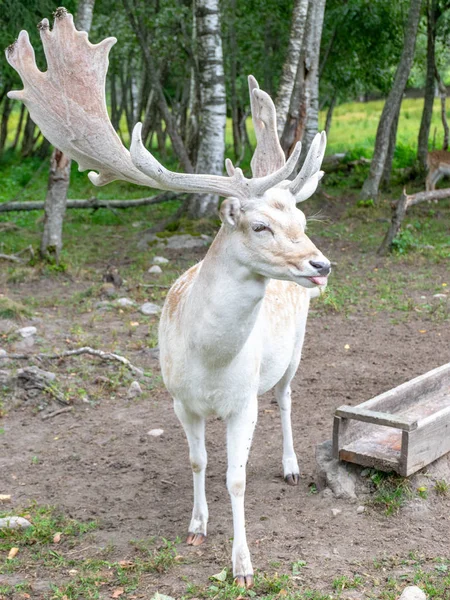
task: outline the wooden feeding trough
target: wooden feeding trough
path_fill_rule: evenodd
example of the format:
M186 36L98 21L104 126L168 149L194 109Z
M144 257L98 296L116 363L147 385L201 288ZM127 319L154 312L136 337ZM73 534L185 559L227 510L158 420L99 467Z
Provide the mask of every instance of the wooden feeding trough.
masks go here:
M433 370L369 400L357 406L342 406L336 410L334 419L333 440L333 452L335 458L385 471L394 471L403 476L408 476L450 451L450 363Z

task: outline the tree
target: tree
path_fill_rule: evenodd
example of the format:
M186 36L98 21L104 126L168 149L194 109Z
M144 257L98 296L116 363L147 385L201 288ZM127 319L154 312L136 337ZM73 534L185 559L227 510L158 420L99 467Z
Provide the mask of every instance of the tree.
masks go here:
M196 32L196 58L198 62L198 67L195 71L198 76L198 84L200 104L199 109L199 142L195 172L222 175L224 165L226 110L226 101L222 45L220 25L219 0L194 0L194 13ZM198 218L216 213L219 199L217 195L211 194L194 195L189 204L189 213L194 218Z
M436 27L438 16L438 0L427 0L427 49L426 72L424 103L418 139L418 153L417 158L422 169L426 170L428 147L428 142L431 124L435 92L435 75L436 63L435 56L436 34Z
M363 198L375 198L378 194L379 187L384 170L389 146L389 140L393 121L398 113L400 108L402 97L414 58L414 51L421 9L422 0L411 0L407 23L405 29L403 51L396 72L392 88L385 102L377 131L374 153L368 178L364 183L361 194Z
M62 247L62 235L63 223L66 211L67 195L70 179L71 160L55 147L50 160L50 168L47 193L45 201L45 208L44 227L41 241L40 252L44 258L55 260L58 264ZM89 32L92 21L95 0L80 0L75 23L78 30Z
M277 128L279 137L281 138L285 125L294 88L303 43L305 26L308 12L309 0L295 0L294 4L291 29L288 48L284 63L276 100L277 114Z

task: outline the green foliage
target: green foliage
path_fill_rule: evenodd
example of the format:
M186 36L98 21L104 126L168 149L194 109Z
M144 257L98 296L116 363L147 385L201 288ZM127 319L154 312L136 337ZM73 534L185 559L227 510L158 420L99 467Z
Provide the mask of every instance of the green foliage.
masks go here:
M394 251L400 254L404 254L414 248L417 244L415 240L414 235L410 229L402 229L393 240L392 245Z

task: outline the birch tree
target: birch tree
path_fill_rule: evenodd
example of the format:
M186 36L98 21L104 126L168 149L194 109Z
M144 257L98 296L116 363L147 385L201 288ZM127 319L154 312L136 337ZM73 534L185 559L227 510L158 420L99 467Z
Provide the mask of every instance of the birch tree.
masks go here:
M314 137L318 131L319 123L319 67L320 51L322 32L326 0L313 0L310 11L310 22L308 34L305 40L305 50L304 67L305 77L304 82L305 92L306 118L302 140L303 146L302 151L302 155L306 155L309 148Z
M58 264L62 247L62 230L66 209L68 188L70 183L70 176L71 160L55 147L50 160L50 170L45 205L44 226L40 250L42 256L48 259L54 259ZM77 30L89 32L92 21L95 0L80 0L75 21Z
M292 23L287 54L284 62L282 75L280 81L276 102L277 112L277 126L279 138L282 135L285 125L294 88L303 42L305 26L308 12L309 0L295 0L293 11Z
M195 173L223 174L224 164L225 136L226 114L226 101L222 43L220 25L219 0L194 0L193 10L194 14L196 38L195 42L198 67L195 71L198 75L198 84L200 104L199 109L199 143ZM211 194L195 195L191 200L189 206L189 213L194 218L198 218L216 213L219 199L217 195Z
M389 140L394 118L399 109L414 57L415 44L420 15L422 0L411 0L409 10L407 22L405 29L403 49L392 87L384 105L377 131L374 153L368 178L364 183L361 194L363 198L377 198L380 184L384 169L389 146Z

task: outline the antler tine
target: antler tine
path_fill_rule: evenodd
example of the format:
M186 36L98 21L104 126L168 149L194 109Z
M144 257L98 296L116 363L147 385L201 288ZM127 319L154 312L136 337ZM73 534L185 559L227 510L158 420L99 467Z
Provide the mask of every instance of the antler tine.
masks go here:
M275 106L272 100L268 94L260 89L257 81L251 74L248 78L252 117L257 143L251 162L252 173L254 177L259 177L267 175L281 168L286 162L284 153L280 145L277 132L277 123Z
M212 192L226 197L231 196L237 196L244 200L253 197L261 196L270 188L287 179L295 167L300 155L301 145L297 144L288 161L274 173L258 178L248 179L244 177L241 169L230 166L231 161L227 163L228 177L198 174L180 174L168 170L145 148L141 136L142 124L138 123L134 127L130 151L133 162L137 168L157 182L160 189L195 193Z
M289 186L290 191L296 198L297 202L304 200L312 194L323 174L320 170L326 147L326 133L318 133L314 138L303 165L299 173ZM309 196L305 194L314 185L315 185L314 190L309 192Z
M48 19L44 19L39 26L48 66L47 72L40 72L36 65L34 51L26 31L21 32L16 42L6 50L6 59L22 78L24 90L9 92L8 97L23 101L27 107L33 120L52 144L78 162L80 170L94 169L100 172L90 174L91 181L97 185L103 185L118 178L138 184L158 188L157 182L149 179L135 168L128 152L113 129L107 112L104 89L110 48L116 43L116 38L108 38L95 45L89 42L86 33L77 31L74 25L72 16L63 9L58 9L55 14L53 30L49 29Z

